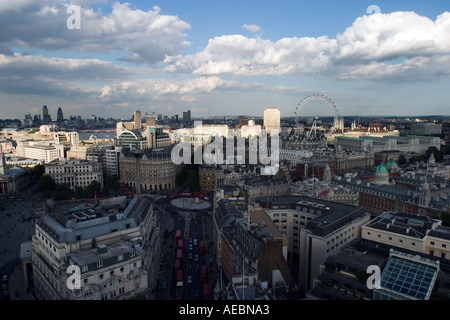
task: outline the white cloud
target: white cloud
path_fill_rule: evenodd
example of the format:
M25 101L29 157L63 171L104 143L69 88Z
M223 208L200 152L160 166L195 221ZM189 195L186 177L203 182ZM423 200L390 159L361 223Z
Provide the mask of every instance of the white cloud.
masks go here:
M253 33L257 33L256 32L260 31L261 28L258 26L253 24L249 25L248 24L244 24L242 27L247 30Z
M88 52L99 52L126 51L130 53L121 59L129 62L154 64L162 62L165 58L179 54L183 48L189 44L186 40L185 30L190 29L190 25L175 16L160 14L160 8L155 6L152 10L146 11L132 9L128 3L115 2L112 6L112 12L106 15L89 7L81 7L81 30L69 30L66 26L67 19L71 16L66 11L67 3L45 1L41 2L37 1L29 2L24 1L22 10L18 12L9 10L6 5L0 6L0 28L2 32L0 36L0 47L19 45L26 47L50 50L58 50Z
M450 12L443 12L435 21L412 12L395 12L388 14L366 15L357 19L352 25L334 39L325 36L313 38L285 38L274 42L269 40L249 38L241 35L226 35L213 38L201 52L183 57L175 57L171 60L166 60L170 65L165 69L169 72L203 75L213 75L230 74L244 76L281 75L292 75L326 77L333 77L339 79L380 79L398 81L398 79L414 80L414 76L423 75L424 68L440 62L443 68L450 68L449 60L438 58L443 54L450 54ZM436 76L442 76L438 69L432 68ZM421 57L430 58L424 63L419 63ZM392 64L392 60L401 59L402 63ZM427 70L427 77L431 79L433 75Z

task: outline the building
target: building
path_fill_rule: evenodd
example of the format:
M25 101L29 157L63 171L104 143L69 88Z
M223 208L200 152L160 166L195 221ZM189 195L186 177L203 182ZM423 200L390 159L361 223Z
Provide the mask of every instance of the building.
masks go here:
M275 107L267 107L264 112L263 125L268 135L270 135L273 130L278 130L279 133L281 128L280 121L281 118L279 109Z
M336 149L340 145L345 150L371 152L378 152L390 150L396 150L405 153L417 153L421 154L426 152L429 147L435 147L440 150L441 139L439 137L427 136L414 136L410 135L405 137L395 136L374 137L370 136L362 136L358 138L353 137L341 136L335 137L334 144Z
M200 190L205 191L213 191L217 185L216 172L216 167L212 165L209 165L203 164L199 166L199 186Z
M141 111L137 110L134 113L133 119L134 125L134 129L137 130L138 130L142 129L142 122L141 115Z
M175 188L176 176L182 168L182 166L174 164L171 158L171 147L165 147L167 148L148 149L140 150L138 153L133 151L128 148L122 148L119 158L119 181L133 187L139 188L143 190L170 190Z
M347 243L361 235L361 226L369 221L370 215L361 208L354 206L312 198L299 196L287 196L285 197L263 197L259 199L258 203L269 215L282 234L286 235L288 242L288 261L298 268L297 276L299 287L305 292L309 291L313 284L313 280L320 274L320 266L328 256L337 252Z
M221 292L225 295L225 299L244 300L266 299L268 295L278 296L278 299L286 299L286 295L293 284L291 274L286 259L286 240L284 235L280 233L267 215L263 210L254 210L246 212L247 200L243 197L231 197L219 200L214 211L213 220L214 224L213 237L216 248L219 269L222 275Z
M450 228L442 226L442 221L437 219L433 219L427 216L412 214L401 212L385 212L374 219L362 227L362 233L361 238L369 240L379 242L389 245L438 258L450 260Z
M35 295L40 300L111 300L127 299L147 294L156 287L156 274L155 260L159 253L159 232L156 215L153 210L153 206L147 199L135 197L129 201L125 196L100 201L98 205L87 206L83 204L61 213L44 215L37 223L33 237L32 262ZM69 266L78 267L79 273L79 283L70 283L69 276L74 272L69 272Z
M155 114L151 114L147 113L146 116L145 120L146 127L156 127L156 116ZM162 122L162 118L157 118L159 119L157 120Z
M54 161L64 156L64 146L60 144L56 144L52 142L38 141L22 141L18 143L18 147L20 143L22 151L23 149L23 154L18 153L18 155L22 156L29 159L33 159L42 161L45 163L49 163Z
M94 181L99 182L103 188L104 182L102 164L98 162L78 159L61 159L45 165L45 174L50 176L56 184L68 184L73 191L77 187L85 188Z
M57 111L57 122L60 123L64 122L64 118L63 113L61 107L59 107Z
M126 146L130 146L136 149L143 149L147 148L148 144L148 143L147 139L143 136L141 131L137 130L131 130L123 129L117 136L115 139L116 145L122 147Z
M189 109L188 111L184 112L183 113L183 120L182 120L184 125L187 126L189 126L191 123L191 110Z
M418 123L411 123L410 132L411 135L425 136L432 135L438 135L442 134L442 124L432 123L426 123L420 122Z
M0 195L17 193L28 187L30 184L29 172L26 170L19 167L7 168L6 159L4 153L0 152Z
M51 115L50 117L49 112L47 106L43 106L43 116L42 120L44 124L48 124L52 122Z

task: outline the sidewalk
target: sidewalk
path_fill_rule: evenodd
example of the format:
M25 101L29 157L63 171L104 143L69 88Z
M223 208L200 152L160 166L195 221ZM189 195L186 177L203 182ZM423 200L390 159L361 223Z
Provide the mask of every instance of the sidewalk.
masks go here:
M9 279L8 284L9 291L11 300L35 300L34 296L30 293L27 293L26 290L24 274L24 270L20 269L16 266ZM17 292L17 297L16 295Z

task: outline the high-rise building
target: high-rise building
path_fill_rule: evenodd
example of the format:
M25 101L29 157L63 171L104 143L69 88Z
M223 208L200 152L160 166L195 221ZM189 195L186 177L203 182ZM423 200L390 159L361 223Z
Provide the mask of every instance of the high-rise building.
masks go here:
M278 108L274 107L267 107L264 112L264 122L263 124L265 129L268 135L269 134L275 129L280 130L280 121L281 123L280 116L280 112Z
M149 127L155 127L156 125L156 118L155 114L151 114L147 113L146 116L146 126Z
M49 114L47 106L43 106L43 117L42 119L43 123L51 123L52 119L51 121L51 116Z
M57 111L57 121L58 123L62 123L64 120L63 113L61 107L59 107Z
M184 112L183 113L183 124L188 125L191 123L191 113L190 109L188 111Z
M141 111L137 110L134 113L134 118L133 116L134 124L134 129L136 130L140 130L142 128Z

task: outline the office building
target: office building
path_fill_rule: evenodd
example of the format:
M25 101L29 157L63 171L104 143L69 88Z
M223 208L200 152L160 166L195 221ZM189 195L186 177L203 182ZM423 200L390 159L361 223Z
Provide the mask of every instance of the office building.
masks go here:
M265 109L264 113L263 126L269 136L273 130L278 130L279 133L281 128L280 121L281 121L280 112L278 108L274 107L269 107Z
M73 191L77 187L85 188L94 181L99 182L103 188L104 183L102 165L101 163L95 161L91 161L76 159L59 159L59 160L45 165L45 174L50 176L56 184L68 184Z
M103 200L94 206L82 204L63 212L44 215L37 222L32 240L32 264L34 284L34 293L39 300L117 300L133 298L141 296L148 297L148 293L155 289L157 272L155 261L159 254L159 228L152 204L147 199L135 197L129 200L125 196ZM68 278L72 272L68 272L69 266L78 267L79 272L79 283L69 283Z

